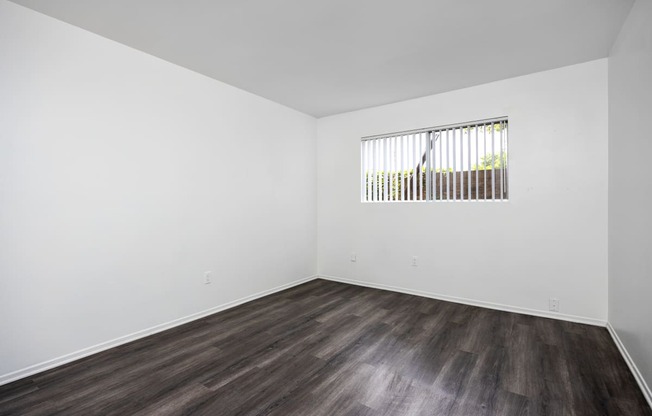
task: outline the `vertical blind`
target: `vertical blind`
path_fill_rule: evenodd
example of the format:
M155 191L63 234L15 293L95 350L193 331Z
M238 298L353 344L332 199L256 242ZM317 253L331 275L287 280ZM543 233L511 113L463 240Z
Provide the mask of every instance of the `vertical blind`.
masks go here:
M504 201L508 199L508 121L505 117L458 124L361 138L361 201L366 202L414 201Z

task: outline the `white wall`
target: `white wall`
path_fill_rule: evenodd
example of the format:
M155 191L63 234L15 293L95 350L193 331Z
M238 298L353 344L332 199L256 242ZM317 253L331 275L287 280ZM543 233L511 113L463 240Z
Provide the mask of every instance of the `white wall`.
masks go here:
M609 320L648 386L652 386L652 304L650 297L652 293L652 190L649 180L652 163L652 126L650 119L652 112L652 9L652 0L638 0L634 5L613 48L609 61ZM651 392L647 390L648 400L652 400Z
M16 5L0 0L0 377L38 363L315 274L316 270L316 122L313 118ZM203 285L203 271L214 272L214 284Z
M318 119L318 197L319 273L325 275L538 311L548 311L548 297L560 298L561 313L605 322L607 312L607 59L587 63L380 107ZM506 115L510 119L510 199L509 203L461 202L367 204L360 203L360 137L370 135L481 119ZM418 256L420 264L415 268L410 265L412 255ZM350 262L350 252L357 252L357 263Z

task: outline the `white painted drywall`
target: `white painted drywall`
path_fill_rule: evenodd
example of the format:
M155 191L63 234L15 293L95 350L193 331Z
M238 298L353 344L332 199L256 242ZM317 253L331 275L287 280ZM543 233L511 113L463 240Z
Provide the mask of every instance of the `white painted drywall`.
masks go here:
M308 276L316 273L316 119L3 0L0 4L0 376L72 352ZM213 284L203 285L203 271L213 271Z
M548 297L559 297L562 314L606 321L607 313L607 59L591 62L380 107L318 119L318 212L319 274L522 308L548 311ZM370 135L482 119L508 115L510 126L510 168L511 200L506 203L475 202L399 203L360 203L360 137ZM412 255L418 256L419 266L411 267ZM351 252L357 253L357 262L350 262Z
M648 386L652 386L652 303L650 299L652 288L652 190L649 180L652 163L652 41L652 0L638 0L633 7L613 48L609 61L609 272L609 320Z

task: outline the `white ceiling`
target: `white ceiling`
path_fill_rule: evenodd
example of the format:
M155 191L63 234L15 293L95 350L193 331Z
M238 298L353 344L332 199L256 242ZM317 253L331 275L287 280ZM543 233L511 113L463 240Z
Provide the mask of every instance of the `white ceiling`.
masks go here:
M20 4L145 52L317 117L404 100L601 58L606 56L634 0L275 0L13 0Z

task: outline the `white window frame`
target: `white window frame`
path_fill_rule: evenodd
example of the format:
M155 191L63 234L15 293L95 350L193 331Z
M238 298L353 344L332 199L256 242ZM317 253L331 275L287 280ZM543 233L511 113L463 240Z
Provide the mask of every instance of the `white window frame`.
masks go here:
M385 202L501 202L509 200L509 127L508 116L413 130L361 137L361 201L366 203Z

